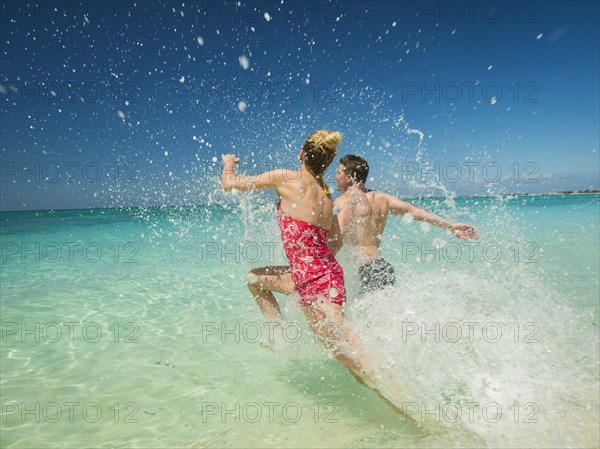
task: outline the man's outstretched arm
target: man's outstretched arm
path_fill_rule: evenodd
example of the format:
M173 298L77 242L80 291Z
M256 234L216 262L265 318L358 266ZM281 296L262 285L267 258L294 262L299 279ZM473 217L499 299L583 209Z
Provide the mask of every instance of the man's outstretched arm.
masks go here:
M394 215L402 216L409 213L415 220L426 222L435 226L450 230L456 237L463 239L471 239L478 238L479 236L476 229L471 225L460 223L452 223L430 212L415 206L390 195L387 195L388 205L389 212Z

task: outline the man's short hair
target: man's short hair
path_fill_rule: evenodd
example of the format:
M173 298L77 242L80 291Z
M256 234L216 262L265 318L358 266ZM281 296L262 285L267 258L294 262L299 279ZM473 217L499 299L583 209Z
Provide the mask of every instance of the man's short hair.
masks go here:
M354 155L347 155L341 158L340 163L344 168L344 172L351 175L355 181L360 183L365 184L368 176L369 170L369 166L366 160L360 156Z

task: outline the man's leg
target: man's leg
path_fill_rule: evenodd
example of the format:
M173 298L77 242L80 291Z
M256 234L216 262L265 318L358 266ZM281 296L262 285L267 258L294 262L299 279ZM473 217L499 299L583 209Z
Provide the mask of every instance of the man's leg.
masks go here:
M273 266L254 269L249 272L247 278L247 286L260 308L264 316L270 321L280 321L282 318L280 306L272 292L277 292L290 295L294 292L295 288L291 275L291 268L288 266Z

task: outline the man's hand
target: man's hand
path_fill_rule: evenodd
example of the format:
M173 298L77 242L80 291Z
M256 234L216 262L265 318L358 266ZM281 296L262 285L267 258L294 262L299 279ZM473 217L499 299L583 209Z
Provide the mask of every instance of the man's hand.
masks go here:
M479 237L477 230L473 226L466 224L461 223L457 223L452 225L451 232L458 238L466 240L471 239L475 239Z

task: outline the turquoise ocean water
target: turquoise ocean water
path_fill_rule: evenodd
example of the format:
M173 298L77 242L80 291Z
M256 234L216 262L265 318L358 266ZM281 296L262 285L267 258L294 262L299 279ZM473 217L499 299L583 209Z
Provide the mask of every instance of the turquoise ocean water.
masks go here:
M279 297L287 320L284 328L273 328L262 319L244 284L249 268L284 263L272 204L252 204L253 196L239 197L226 206L76 211L7 212L0 215L2 255L0 281L2 328L1 357L2 447L598 447L598 341L600 275L599 196L590 194L418 200L414 203L449 218L477 225L482 238L471 244L410 220L390 217L381 251L396 268L397 287L363 297L356 293L356 270L350 248L340 252L350 294L346 309L349 323L369 348L381 374L379 386L389 401L406 412L403 416L371 390L359 384L311 335L294 298ZM263 348L259 342L272 341L274 350Z

